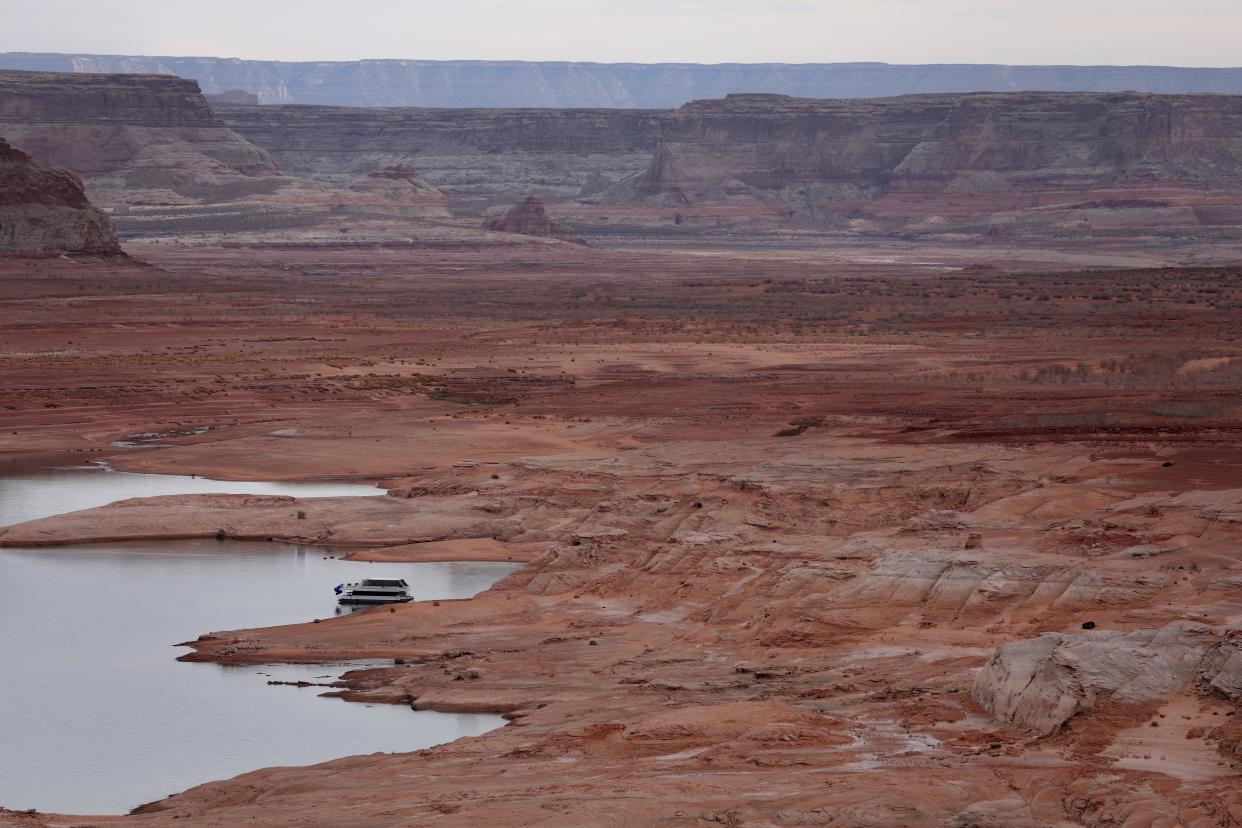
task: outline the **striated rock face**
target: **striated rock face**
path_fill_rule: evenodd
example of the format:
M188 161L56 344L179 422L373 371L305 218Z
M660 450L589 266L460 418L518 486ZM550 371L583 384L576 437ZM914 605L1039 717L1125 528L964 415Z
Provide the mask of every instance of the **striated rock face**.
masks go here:
M572 229L551 220L546 213L544 203L540 198L531 196L515 205L501 216L487 220L484 225L487 230L539 237L553 238L581 244L581 240Z
M393 167L373 175L378 163L333 181L315 181L288 175L267 152L230 129L211 109L195 82L169 76L0 72L0 128L42 163L68 167L81 174L95 201L114 209L121 232L138 236L163 235L243 234L291 239L290 233L332 235L355 231L360 223L370 226L381 236L408 238L410 219L447 218L451 215L443 196L408 167Z
M997 718L1047 736L1077 714L1088 711L1104 700L1133 704L1160 702L1175 693L1196 689L1213 690L1233 701L1242 701L1242 654L1237 637L1229 637L1206 625L1190 622L1174 622L1159 630L1100 631L1074 636L1051 633L1001 646L976 676L972 697Z
M309 106L215 107L229 127L272 154L286 172L327 182L349 181L383 166L412 162L446 196L456 211L475 214L530 194L560 201L590 197L646 170L656 149L660 122L667 112L647 110L384 109Z
M729 181L767 190L815 184L854 194L959 192L965 194L1053 188L1070 190L1129 183L1186 182L1215 186L1242 183L1242 97L1073 94L984 94L961 96L924 96L865 101L804 100L768 95L731 95L723 100L695 102L679 109L669 118L649 178L649 192L701 197Z
M665 121L659 148L638 193L658 202L693 204L724 200L783 205L785 219L824 225L868 224L882 230L1005 234L1008 228L1032 224L1061 231L1242 224L1242 216L1220 192L1242 188L1242 97L1074 93L982 93L907 97L859 101L798 99L772 95L731 95L722 100L698 101L680 108Z
M1187 238L1242 241L1242 96L1114 93L987 93L860 100L817 100L751 93L695 102L674 110L375 109L293 106L208 105L194 83L171 77L0 72L0 127L42 162L79 171L96 202L115 209L123 233L246 232L332 226L330 233L354 234L357 222L386 221L408 240L402 220L449 218L449 211L478 216L532 194L546 200L584 232L607 234L749 232L794 228L882 236L964 237L1004 244L1029 239L1083 240ZM418 168L418 177L372 173L402 166Z
M117 254L121 252L111 220L106 214L92 206L85 194L82 180L69 171L43 168L28 154L11 146L0 137L0 253L50 253Z
M810 97L865 98L907 94L996 90L1203 92L1242 93L1242 69L1110 66L896 65L877 63L799 64L610 64L575 62L372 60L337 62L286 62L199 57L8 53L0 55L0 68L64 72L173 74L198 81L209 94L236 88L254 90L264 104L295 103L334 105L463 107L675 107L694 99L717 97L740 91L758 91Z
M84 177L93 195L104 204L162 203L167 204L219 201L275 190L283 175L270 155L232 132L212 111L194 82L168 76L67 74L0 72L0 129L44 164L68 167Z
M760 231L789 226L883 235L968 235L978 239L1069 238L1203 233L1242 238L1242 173L1242 97L1072 93L983 93L862 100L820 100L745 93L688 104L677 110L355 109L307 106L219 108L227 125L272 154L288 172L331 183L349 181L385 165L413 162L461 214L481 214L524 195L538 195L593 232L638 225L682 233L718 227Z

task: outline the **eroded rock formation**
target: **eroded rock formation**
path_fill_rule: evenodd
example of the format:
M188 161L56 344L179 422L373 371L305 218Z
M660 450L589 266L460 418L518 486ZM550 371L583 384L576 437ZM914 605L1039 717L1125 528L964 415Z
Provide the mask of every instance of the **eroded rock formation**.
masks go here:
M577 243L583 243L573 229L553 221L547 216L545 206L541 198L533 196L525 198L502 215L487 220L484 225L486 230L538 237L552 238Z
M1167 96L1128 94L983 93L960 96L919 96L861 101L795 99L776 95L731 95L722 100L698 101L674 111L665 123L659 152L650 172L650 191L699 198L733 182L767 191L813 185L839 189L841 194L924 193L965 195L1055 189L1070 191L1137 183L1162 182L1221 186L1242 183L1242 96Z
M659 125L666 112L653 110L513 109L434 109L303 106L214 106L229 127L272 154L287 173L332 183L347 182L381 167L410 162L447 196L455 211L478 215L488 208L532 194L557 202L594 197L615 184L645 171L657 146Z
M82 180L68 170L43 168L28 154L12 146L0 137L0 253L50 253L117 254L121 252L111 219L87 200Z
M861 100L798 99L766 94L740 94L688 104L677 110L554 110L352 109L306 106L221 108L228 125L271 152L289 172L327 182L351 180L380 166L413 162L461 213L479 214L523 195L540 195L584 232L690 233L716 230L756 232L793 228L871 235L966 237L1008 244L1028 238L1070 239L1204 237L1228 240L1242 237L1242 138L1242 96L1086 93L984 93Z
M194 82L168 76L60 74L0 71L0 126L11 140L43 163L73 169L86 179L95 198L105 204L162 202L169 205L228 200L277 189L283 174L270 155L229 130L214 114Z
M996 235L1007 229L1082 235L1186 227L1224 227L1236 234L1242 213L1223 192L1242 189L1242 97L1075 93L984 93L967 95L914 96L860 101L798 99L775 95L731 95L722 100L698 101L679 108L666 119L659 148L639 192L660 203L691 204L722 202L753 205L753 213L777 220L878 231Z
M1080 635L1049 633L1001 646L976 676L973 698L996 717L1043 735L1051 734L1076 714L1087 712L1105 700L1120 704L1148 704L1165 701L1173 694L1199 688L1215 691L1232 701L1242 700L1242 653L1237 636L1227 637L1222 631L1194 622L1174 622L1158 630L1094 631Z
M349 186L352 191L374 197L376 203L372 205L364 204L345 205L344 210L364 214L369 210L379 210L388 216L394 214L409 218L434 219L446 219L452 215L444 195L424 180L415 169L407 164L397 164L381 169L359 178Z
M402 221L449 218L448 205L477 216L528 194L543 198L582 232L667 234L804 229L871 236L965 237L1009 245L1029 238L1067 240L1202 238L1228 242L1242 237L1242 96L1099 93L989 93L860 100L815 100L749 93L690 103L677 110L437 110L222 106L217 117L193 83L170 77L0 72L0 124L40 161L80 171L97 203L119 210L120 229L134 234L229 233L320 227L355 238L358 222L390 222L393 234L406 234ZM426 177L374 178L377 169L415 167Z
M114 209L121 232L132 235L226 235L265 239L372 239L407 238L420 220L449 218L451 214L443 196L409 167L382 169L373 164L352 175L326 182L288 175L267 152L229 129L214 113L195 82L167 76L0 72L0 127L43 163L68 166L81 174L97 203Z

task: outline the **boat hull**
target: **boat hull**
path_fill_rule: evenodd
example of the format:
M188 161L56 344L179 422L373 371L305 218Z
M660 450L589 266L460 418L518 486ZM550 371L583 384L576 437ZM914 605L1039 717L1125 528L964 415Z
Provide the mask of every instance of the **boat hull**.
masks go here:
M378 604L405 603L414 600L409 596L355 596L343 595L338 600L338 604L351 604L355 605Z

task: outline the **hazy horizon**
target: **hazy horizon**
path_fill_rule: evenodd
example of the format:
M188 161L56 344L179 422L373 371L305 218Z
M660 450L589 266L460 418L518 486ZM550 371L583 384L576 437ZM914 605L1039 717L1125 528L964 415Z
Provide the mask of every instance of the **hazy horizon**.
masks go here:
M622 60L617 61L525 58L505 58L397 57L393 56L333 59L313 59L247 57L231 54L148 52L112 52L77 50L33 50L3 49L0 54L64 55L90 57L136 57L187 60L200 59L287 63L348 64L366 62L503 63L537 63L541 64L667 66L687 65L702 66L753 65L778 65L799 66L832 65L941 66L1068 67L1083 68L1108 67L1131 68L1203 69L1242 69L1242 58L1235 64L1222 65L1153 63L1014 63L947 61L906 62L870 60L814 61L701 61L679 60L644 61Z
M625 4L600 0L461 0L453 4L383 0L356 0L344 16L339 4L321 0L217 1L210 16L154 0L118 0L106 6L87 0L49 0L36 6L16 0L0 0L8 24L0 34L0 51L227 58L288 61L422 60L547 61L578 63L832 63L1179 66L1200 68L1237 67L1236 33L1242 30L1242 5L1230 0L1188 0L1176 5L1150 0L842 0L780 0L753 4L742 0L633 0Z

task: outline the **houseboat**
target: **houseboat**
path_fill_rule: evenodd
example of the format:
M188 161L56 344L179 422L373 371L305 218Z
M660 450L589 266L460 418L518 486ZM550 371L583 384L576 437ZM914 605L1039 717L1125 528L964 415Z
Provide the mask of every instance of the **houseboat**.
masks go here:
M356 583L340 584L333 588L340 604L383 604L408 602L412 600L409 594L407 582L403 579L365 579Z

